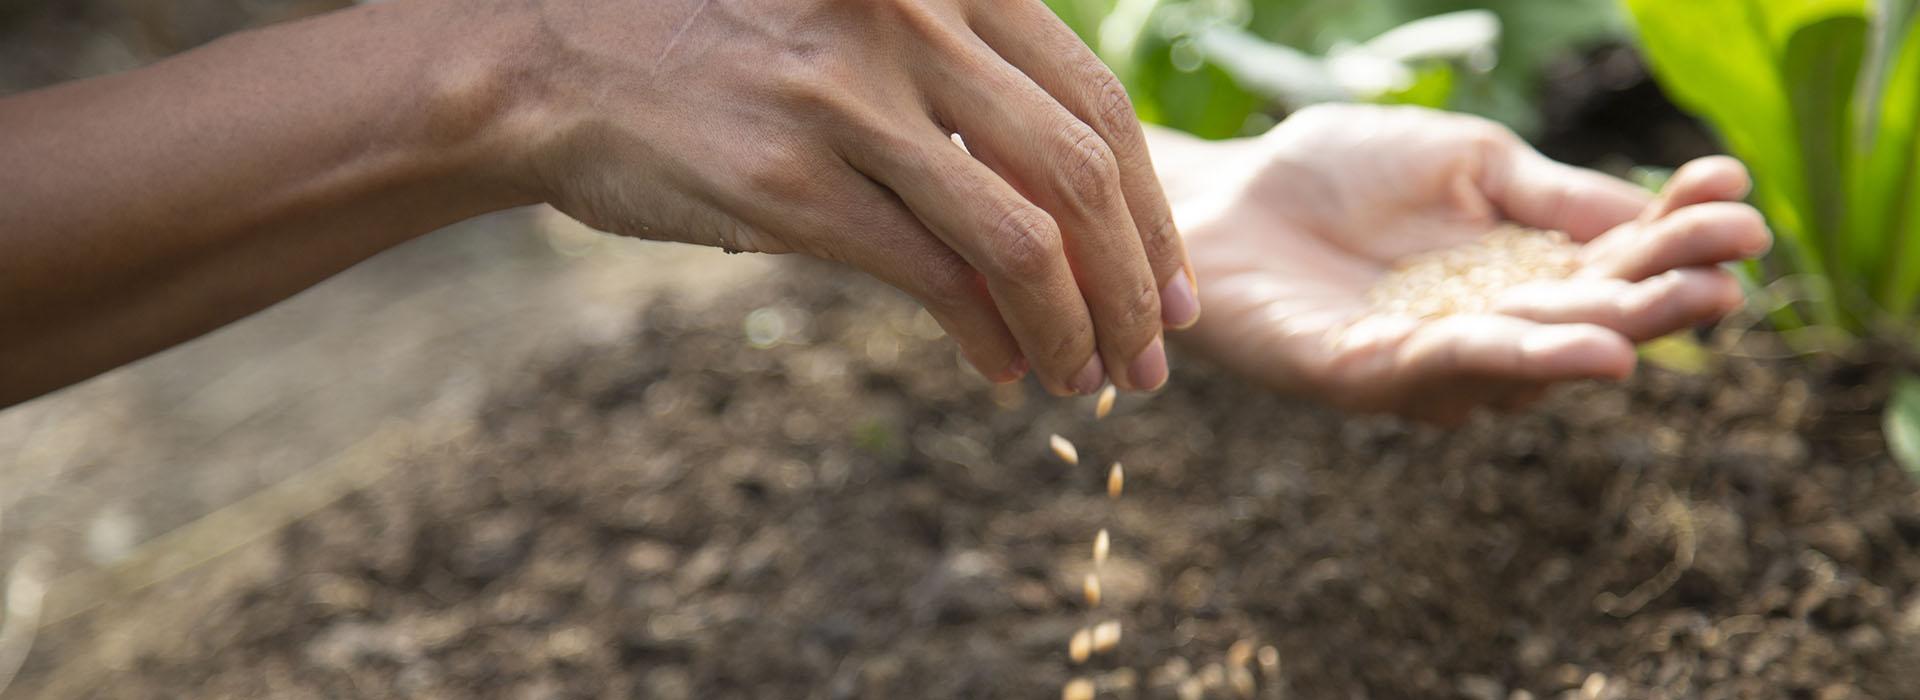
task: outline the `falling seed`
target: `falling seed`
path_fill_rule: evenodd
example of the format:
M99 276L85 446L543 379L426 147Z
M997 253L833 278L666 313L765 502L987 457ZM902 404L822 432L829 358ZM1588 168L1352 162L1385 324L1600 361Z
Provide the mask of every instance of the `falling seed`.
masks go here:
M1090 629L1084 627L1077 630L1071 638L1069 645L1069 657L1075 664L1084 663L1090 656L1092 649L1092 633Z
M1108 557L1110 546L1110 537L1107 529L1103 528L1097 533L1093 547L1093 558L1096 565L1103 564Z
M1107 385L1100 393L1097 399L1095 411L1096 419L1103 419L1109 415L1114 405L1117 395L1117 389L1112 385Z
M1110 620L1096 625L1092 632L1092 652L1097 653L1106 653L1116 648L1120 641L1122 631L1120 621Z
M1077 465L1079 461L1078 453L1074 445L1061 436L1055 434L1050 436L1050 445L1052 450L1059 459L1071 465Z
M1230 646L1226 656L1228 667L1243 668L1248 666L1253 660L1255 653L1255 647L1252 640L1240 639Z
M1107 491L1110 498L1118 499L1122 493L1124 485L1124 475L1122 466L1119 462L1115 462L1110 468L1107 479Z
M1062 689L1062 700L1092 700L1095 696L1095 686L1091 680L1084 678L1077 678L1070 680Z
M1089 607L1098 607L1101 600L1101 586L1099 578L1096 573L1088 573L1084 579L1083 588L1083 593L1086 601Z

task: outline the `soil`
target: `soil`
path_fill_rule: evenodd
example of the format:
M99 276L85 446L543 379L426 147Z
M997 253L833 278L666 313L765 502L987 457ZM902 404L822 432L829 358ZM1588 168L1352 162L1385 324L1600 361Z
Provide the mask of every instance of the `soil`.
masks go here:
M1026 386L998 390L963 372L933 324L895 293L815 264L705 305L652 304L630 344L564 360L493 401L474 444L414 457L397 475L287 529L258 573L218 586L175 587L164 604L185 626L139 633L127 665L90 671L79 688L86 697L1051 697L1073 673L1065 643L1078 626L1113 617L1126 627L1119 650L1090 664L1106 689L1131 679L1140 697L1170 697L1183 669L1201 678L1241 638L1277 647L1280 673L1260 676L1261 697L1532 697L1911 697L1920 681L1920 509L1912 480L1883 455L1875 417L1889 373L1870 364L1726 358L1699 375L1646 370L1624 386L1575 386L1539 410L1446 432L1342 415L1271 395L1178 354L1179 380L1155 397L1123 397L1111 418L1093 421L1090 399L1054 400ZM19 687L30 689L109 620L60 627L36 649ZM1105 525L1115 534L1102 609L1091 615L1078 600L1093 532ZM1048 434L1073 438L1083 459L1073 468L1050 456ZM1109 461L1127 464L1127 493L1115 502L1103 494Z

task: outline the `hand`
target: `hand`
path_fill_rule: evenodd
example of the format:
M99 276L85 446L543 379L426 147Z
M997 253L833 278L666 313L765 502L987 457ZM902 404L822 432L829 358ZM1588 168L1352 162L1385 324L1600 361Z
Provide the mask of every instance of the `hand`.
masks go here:
M1031 367L1050 391L1091 394L1109 376L1121 389L1154 389L1168 377L1161 328L1193 324L1199 312L1183 250L1130 104L1114 77L1039 0L691 0L639 4L606 0L542 0L528 25L541 27L531 66L513 65L534 105L519 119L541 196L590 226L620 234L766 253L796 252L852 264L918 298L956 341L974 366L995 381L1013 381Z
M1476 118L1411 108L1328 106L1301 111L1261 139L1224 144L1168 145L1159 155L1210 314L1192 333L1194 344L1231 368L1281 389L1311 394L1348 410L1393 413L1441 424L1457 424L1480 405L1513 410L1530 404L1557 382L1628 377L1636 362L1634 344L1723 317L1743 303L1739 284L1718 264L1762 254L1772 241L1758 212L1740 202L1750 186L1746 171L1729 157L1702 159L1680 170L1657 200L1629 183L1546 159L1501 126ZM1564 232L1583 245L1579 269L1571 279L1528 285L1500 297L1495 312L1424 320L1374 312L1365 296L1373 283L1407 255L1471 242L1505 221ZM1204 173L1168 160L1212 159Z

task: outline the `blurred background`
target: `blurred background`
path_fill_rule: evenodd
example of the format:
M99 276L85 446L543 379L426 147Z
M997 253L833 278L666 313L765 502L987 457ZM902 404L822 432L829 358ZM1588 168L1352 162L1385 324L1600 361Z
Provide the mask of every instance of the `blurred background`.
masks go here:
M5 697L1052 697L1070 676L1086 675L1111 697L1896 697L1920 685L1920 511L1909 476L1888 454L1886 409L1907 344L1876 339L1815 357L1767 332L1758 314L1670 346L1628 387L1579 387L1537 412L1448 432L1340 415L1253 391L1177 354L1179 384L1094 425L1086 407L1027 388L993 389L964 370L929 319L892 291L816 264L601 237L548 210L520 210L469 221L395 249L283 304L206 337L0 414L0 571L6 574L0 691ZM1143 119L1215 139L1257 135L1305 105L1335 100L1414 104L1483 114L1510 125L1551 156L1650 183L1685 160L1720 150L1709 127L1672 104L1635 46L1628 8L1610 0L1451 2L1436 0L1048 0L1129 86ZM340 0L0 0L0 95L139 66L239 30L340 8ZM1105 610L1128 630L1118 651L1082 668L1066 659L1066 638L1094 619L1077 604L1087 542L1099 526L1114 530ZM1074 435L1088 463L1066 470L1043 454L1046 434ZM1129 495L1109 504L1098 486L1110 460L1129 464Z

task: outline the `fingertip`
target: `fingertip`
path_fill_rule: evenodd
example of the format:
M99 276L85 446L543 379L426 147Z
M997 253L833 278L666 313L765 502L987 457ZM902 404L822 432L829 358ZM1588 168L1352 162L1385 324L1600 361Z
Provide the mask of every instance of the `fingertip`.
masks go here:
M1188 273L1183 271L1173 275L1173 279L1162 289L1161 296L1162 321L1168 327L1178 330L1184 330L1190 328L1196 324L1201 313L1201 309L1196 291Z

